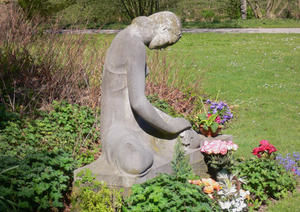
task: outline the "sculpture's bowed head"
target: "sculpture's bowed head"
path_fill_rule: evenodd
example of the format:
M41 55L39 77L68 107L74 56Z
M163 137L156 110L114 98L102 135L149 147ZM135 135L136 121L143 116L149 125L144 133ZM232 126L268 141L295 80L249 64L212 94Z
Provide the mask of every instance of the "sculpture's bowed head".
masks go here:
M166 11L162 11L164 12L159 12L152 15L148 17L141 17L135 18L131 23L139 26L142 35L144 39L145 44L151 49L155 49L162 48L166 47L175 43L180 39L181 35L181 24L180 20L174 13Z

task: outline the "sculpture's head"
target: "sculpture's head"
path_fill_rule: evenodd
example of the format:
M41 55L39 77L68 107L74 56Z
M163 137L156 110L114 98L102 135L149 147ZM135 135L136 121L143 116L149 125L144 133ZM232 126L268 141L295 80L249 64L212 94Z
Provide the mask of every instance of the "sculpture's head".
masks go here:
M133 20L132 24L135 24L141 27L141 30L144 35L147 44L149 48L153 49L162 48L166 47L175 43L180 39L181 35L181 24L180 20L174 13L166 11L162 11L164 12L159 12L152 15L148 17L139 17Z

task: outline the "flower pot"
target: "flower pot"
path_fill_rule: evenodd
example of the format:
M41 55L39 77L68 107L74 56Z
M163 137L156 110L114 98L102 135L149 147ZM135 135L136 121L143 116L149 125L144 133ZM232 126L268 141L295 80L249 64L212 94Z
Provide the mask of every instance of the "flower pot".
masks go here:
M214 137L218 135L223 127L222 125L219 125L217 130L215 131L217 132L212 132L211 128L209 126L207 131L205 128L204 130L203 125L200 125L199 130L201 134L207 137Z

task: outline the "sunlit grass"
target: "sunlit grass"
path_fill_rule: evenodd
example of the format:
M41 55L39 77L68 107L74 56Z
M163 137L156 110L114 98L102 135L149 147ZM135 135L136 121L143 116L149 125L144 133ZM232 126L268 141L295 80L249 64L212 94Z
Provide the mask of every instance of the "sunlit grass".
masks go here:
M166 49L170 61L177 61L180 71L177 77L184 76L186 87L191 85L191 81L201 78L201 90L196 93L208 95L213 100L219 91L219 98L234 106L235 118L229 128L223 132L234 136L234 141L238 143L240 147L237 155L250 157L252 148L258 145L258 142L263 139L267 139L277 147L278 151L284 154L288 152L300 151L300 74L300 35L294 34L219 34L209 33L207 34L184 34L181 40L176 44ZM101 46L101 42L106 40L110 42L114 36L97 35L90 38L93 44Z
M268 140L277 148L279 152L284 154L288 152L300 151L300 35L294 34L209 34L184 34L181 40L173 46L166 49L171 61L178 61L181 72L184 77L186 86L190 85L190 80L201 79L201 89L196 93L214 99L219 91L219 98L234 106L235 118L227 129L222 132L234 135L234 141L239 145L238 156L251 157L251 150L258 145L260 140L264 139ZM287 199L277 202L275 206L271 207L270 211L293 211L298 210L299 192L292 196L293 204ZM285 210L290 203L291 210ZM108 36L109 41L114 37Z
M189 55L187 62L186 60L187 68L183 67L184 72L196 78L202 78L202 84L203 92L213 98L214 98L220 90L220 98L235 106L235 120L225 132L234 136L234 141L238 143L240 147L238 154L242 156L249 156L252 149L262 139L267 139L277 147L280 152L284 153L296 151L300 151L300 145L299 141L300 135L300 104L300 35L287 34L277 34L273 35L259 34L196 34L198 35L185 34L178 44L173 46L171 50L174 55Z
M186 28L293 28L300 27L300 22L299 20L291 19L248 19L244 20L240 19L235 19L231 20L214 22L189 22L183 23L183 27Z

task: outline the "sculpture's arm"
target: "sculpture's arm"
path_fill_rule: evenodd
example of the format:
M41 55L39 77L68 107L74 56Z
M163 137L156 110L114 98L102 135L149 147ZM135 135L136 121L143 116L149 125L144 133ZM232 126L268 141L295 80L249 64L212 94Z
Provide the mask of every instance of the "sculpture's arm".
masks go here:
M178 134L187 129L191 128L191 124L186 120L182 118L172 118L172 121L167 122L163 120L156 110L153 107L146 98L144 93L145 89L145 64L146 56L145 49L144 45L137 44L137 49L132 50L129 54L129 58L134 58L134 60L128 63L127 72L127 81L129 96L130 103L133 110L149 124L163 134L167 135L171 135Z

